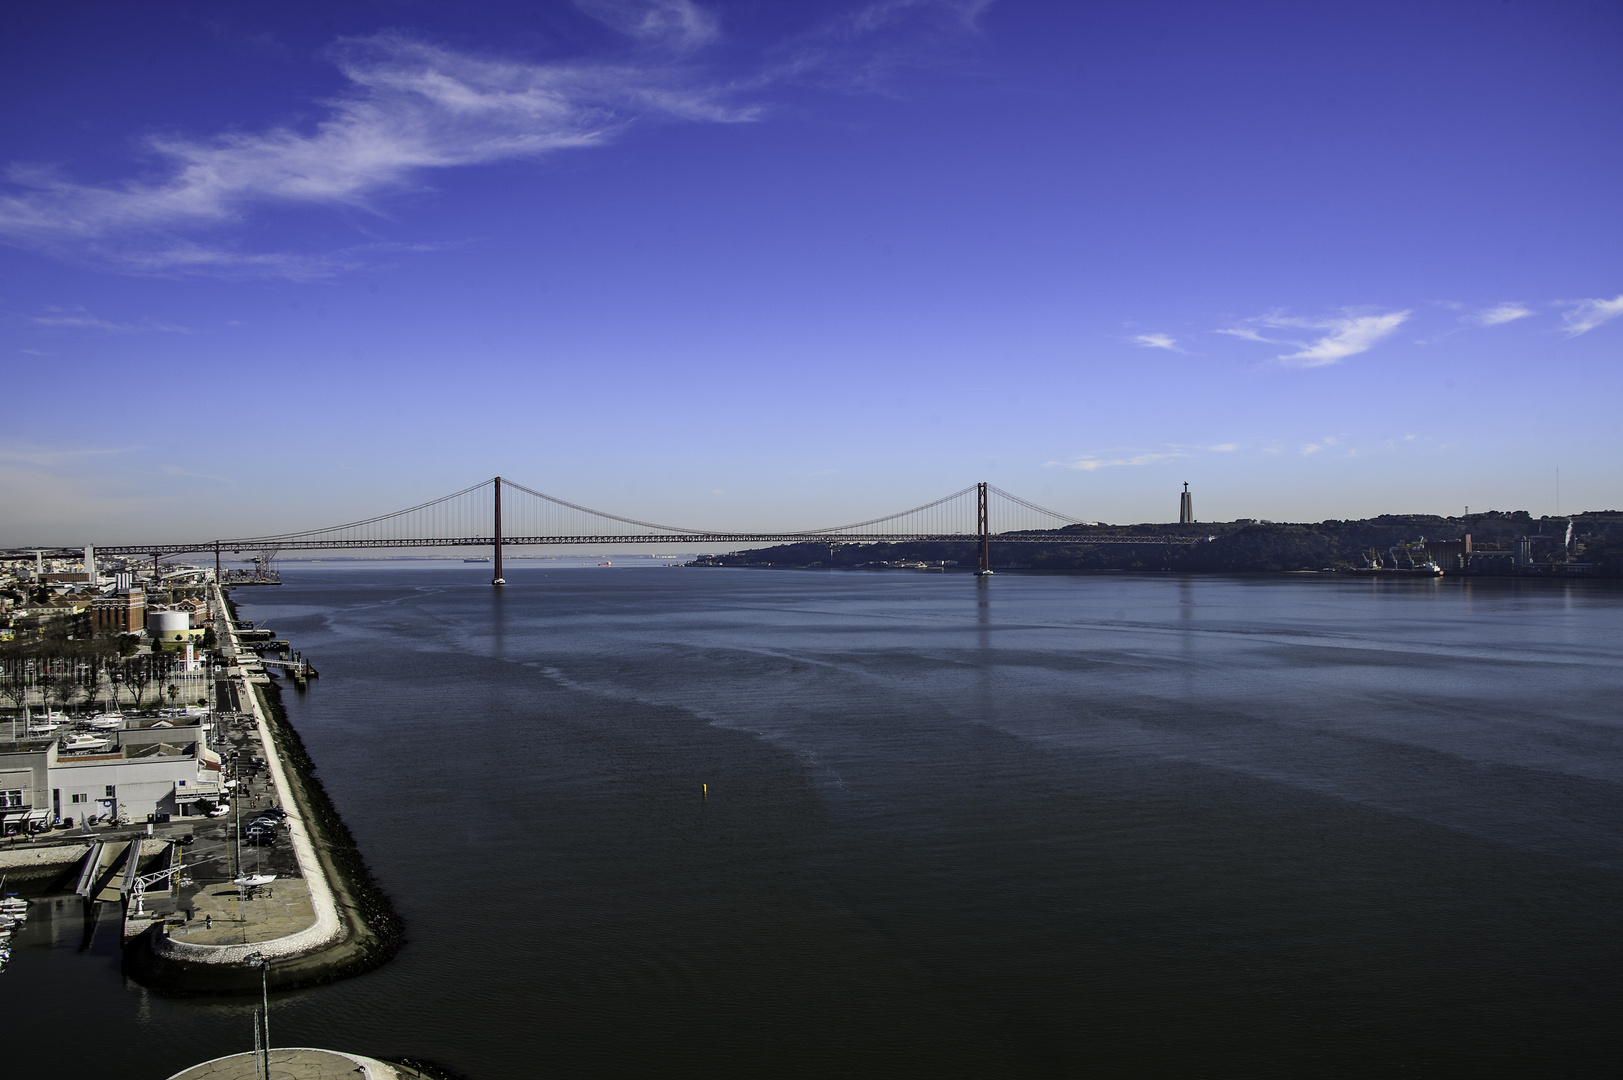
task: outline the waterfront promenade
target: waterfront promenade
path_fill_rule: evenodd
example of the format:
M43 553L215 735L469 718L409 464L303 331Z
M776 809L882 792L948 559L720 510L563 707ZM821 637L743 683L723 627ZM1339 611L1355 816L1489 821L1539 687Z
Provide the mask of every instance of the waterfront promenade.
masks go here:
M325 866L318 857L306 818L308 810L289 782L288 767L261 697L252 680L252 652L243 645L223 593L216 582L210 595L222 646L232 661L227 671L228 688L251 723L247 745L257 749L265 764L271 799L286 811L285 825L299 877L279 877L269 885L250 890L234 883L197 889L192 897L192 918L177 925L169 923L150 941L154 956L183 966L238 966L251 963L269 963L274 974L277 964L316 953L342 941L346 932ZM246 812L241 804L254 796L241 779L234 797L234 817L240 820ZM248 872L239 860L235 873L239 879ZM246 756L239 745L239 760Z

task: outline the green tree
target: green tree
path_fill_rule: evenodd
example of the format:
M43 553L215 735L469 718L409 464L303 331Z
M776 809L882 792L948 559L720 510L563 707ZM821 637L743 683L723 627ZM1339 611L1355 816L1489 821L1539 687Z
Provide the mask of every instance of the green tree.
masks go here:
M95 703L99 695L103 662L99 655L88 655L77 671L79 687L88 704Z
M140 709L147 686L152 682L152 673L150 663L150 657L137 655L125 661L125 682L131 687L136 708Z
M80 691L80 687L73 675L70 673L54 676L52 680L49 691L50 700L54 700L60 710L65 710L77 697Z
M25 662L19 659L11 661L3 680L0 680L0 694L10 701L18 712L24 711L30 688L27 677Z

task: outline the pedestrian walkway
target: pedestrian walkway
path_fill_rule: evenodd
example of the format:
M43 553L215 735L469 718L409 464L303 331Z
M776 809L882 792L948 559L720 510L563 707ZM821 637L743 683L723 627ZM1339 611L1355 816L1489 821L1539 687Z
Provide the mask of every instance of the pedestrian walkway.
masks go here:
M171 927L169 935L174 940L193 944L232 945L272 940L304 930L314 924L315 916L306 881L296 878L279 878L269 885L253 889L251 897L243 899L240 886L228 883L202 887L191 898L192 916L188 921Z

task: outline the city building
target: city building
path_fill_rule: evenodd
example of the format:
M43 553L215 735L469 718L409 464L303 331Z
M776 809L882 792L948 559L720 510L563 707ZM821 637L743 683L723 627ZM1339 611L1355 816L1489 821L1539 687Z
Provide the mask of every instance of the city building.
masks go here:
M64 739L57 738L14 744L16 748L0 753L0 824L6 831L21 825L72 824L112 818L140 822L160 815L189 816L199 812L198 803L218 800L220 792L220 756L207 748L202 726L161 720L111 733L104 743L81 750L64 750Z
M94 633L135 633L143 629L146 622L146 597L144 591L138 588L126 588L107 596L100 597L90 604Z

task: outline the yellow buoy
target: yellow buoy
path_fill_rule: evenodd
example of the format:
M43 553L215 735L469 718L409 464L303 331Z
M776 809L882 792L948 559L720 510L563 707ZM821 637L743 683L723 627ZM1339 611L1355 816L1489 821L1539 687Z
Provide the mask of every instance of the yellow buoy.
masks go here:
M708 794L708 784L701 784L702 792L702 797L707 798Z

